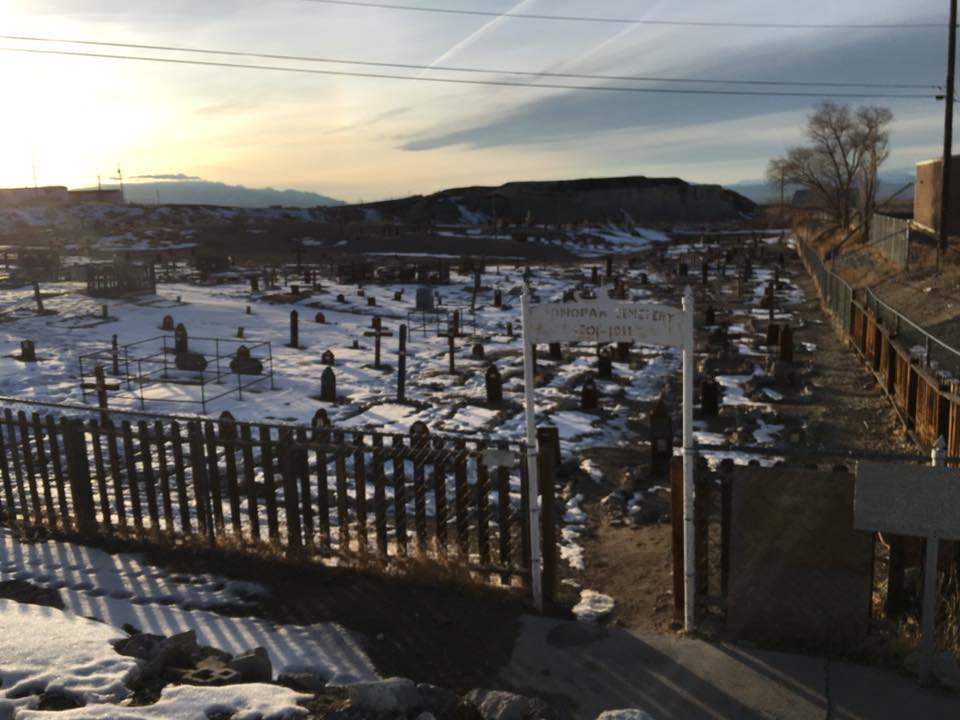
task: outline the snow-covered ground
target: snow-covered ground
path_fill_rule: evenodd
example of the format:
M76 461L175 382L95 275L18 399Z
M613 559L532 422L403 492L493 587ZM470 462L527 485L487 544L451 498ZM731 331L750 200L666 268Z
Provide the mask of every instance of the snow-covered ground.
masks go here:
M161 718L204 717L203 709L215 706L271 717L293 717L299 695L276 686L248 685L214 689L168 688L157 705L142 709L120 711L116 704L129 694L123 683L136 669L138 660L117 654L108 641L127 636L120 628L127 623L143 632L169 636L193 629L199 642L236 655L259 646L266 648L275 672L316 672L334 686L376 678L376 671L355 636L333 622L308 625L277 625L253 616L243 617L243 610L253 599L269 592L262 585L210 575L173 574L148 563L139 554L113 554L63 541L21 542L8 531L0 529L0 581L19 580L58 591L64 610L0 600L0 717L5 703L22 709L35 705L38 693L56 688L81 697L89 704L81 710L57 713L55 717L112 718ZM213 608L231 606L231 617L218 614ZM48 717L43 713L22 712L15 717Z

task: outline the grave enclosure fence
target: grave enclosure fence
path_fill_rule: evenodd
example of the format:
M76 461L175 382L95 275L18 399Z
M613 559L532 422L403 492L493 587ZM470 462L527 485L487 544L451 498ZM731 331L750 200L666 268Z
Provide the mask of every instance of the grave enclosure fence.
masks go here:
M263 424L131 413L54 409L17 400L0 410L0 516L9 527L38 528L85 539L116 538L169 546L218 547L240 552L276 552L301 560L333 560L342 565L402 565L406 559L427 559L456 566L501 585L526 585L530 580L529 503L524 446L506 441ZM556 548L556 521L544 529L545 541ZM553 473L555 458L546 452L543 470ZM544 571L555 579L556 567Z

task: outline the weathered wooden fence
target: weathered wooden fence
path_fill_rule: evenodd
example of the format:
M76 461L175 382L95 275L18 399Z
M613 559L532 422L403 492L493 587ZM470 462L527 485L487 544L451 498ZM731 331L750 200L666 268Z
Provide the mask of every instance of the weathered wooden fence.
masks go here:
M478 439L272 425L144 415L45 415L8 407L0 413L0 507L5 522L91 536L131 538L166 544L192 543L254 551L269 546L294 556L334 558L341 562L383 562L418 556L459 564L507 584L529 580L528 490L522 445ZM545 452L543 484L551 489L554 458ZM544 530L544 543L556 549L555 523Z
M817 286L824 304L833 315L838 333L852 344L885 393L907 429L924 445L932 447L941 436L947 441L948 464L954 465L960 457L960 383L952 379L949 371L960 366L960 352L935 338L880 301L871 292L857 293L826 269L817 254L802 241L797 241L800 255Z

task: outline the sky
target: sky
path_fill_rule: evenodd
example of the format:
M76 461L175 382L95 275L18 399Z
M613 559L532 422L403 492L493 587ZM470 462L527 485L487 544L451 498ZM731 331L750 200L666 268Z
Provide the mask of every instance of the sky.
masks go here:
M0 48L59 50L278 65L402 75L519 81L523 88L309 74L0 51L0 75L4 80L0 133L0 187L32 185L35 167L37 183L87 187L115 176L119 164L125 177L180 173L233 184L309 190L349 201L369 201L459 186L522 180L635 175L727 184L762 178L768 159L803 141L802 129L818 98L637 93L529 87L525 78L428 70L398 70L302 61L275 61L5 39ZM703 27L574 22L433 13L289 0L0 0L0 32L6 35L158 45L434 66L651 77L942 85L946 74L947 0L808 0L804 3L773 3L761 0L408 0L403 4L514 13L756 23L893 24L885 29ZM943 104L931 89L825 89L829 91L924 95L918 98L833 98L837 103L886 105L894 111L888 169L905 169L942 152ZM541 78L534 82L658 88L713 88L719 86ZM803 90L797 87L751 85L750 90ZM941 27L913 29L905 24L935 22Z

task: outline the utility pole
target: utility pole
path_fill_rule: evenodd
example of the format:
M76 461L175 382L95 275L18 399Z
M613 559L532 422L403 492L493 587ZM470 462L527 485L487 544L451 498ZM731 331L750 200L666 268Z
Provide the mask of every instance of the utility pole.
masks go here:
M944 143L941 179L941 198L939 236L937 259L937 271L941 269L949 235L948 221L950 214L950 190L952 155L953 108L954 100L954 72L956 48L957 0L950 0L950 12L947 69L945 97Z

